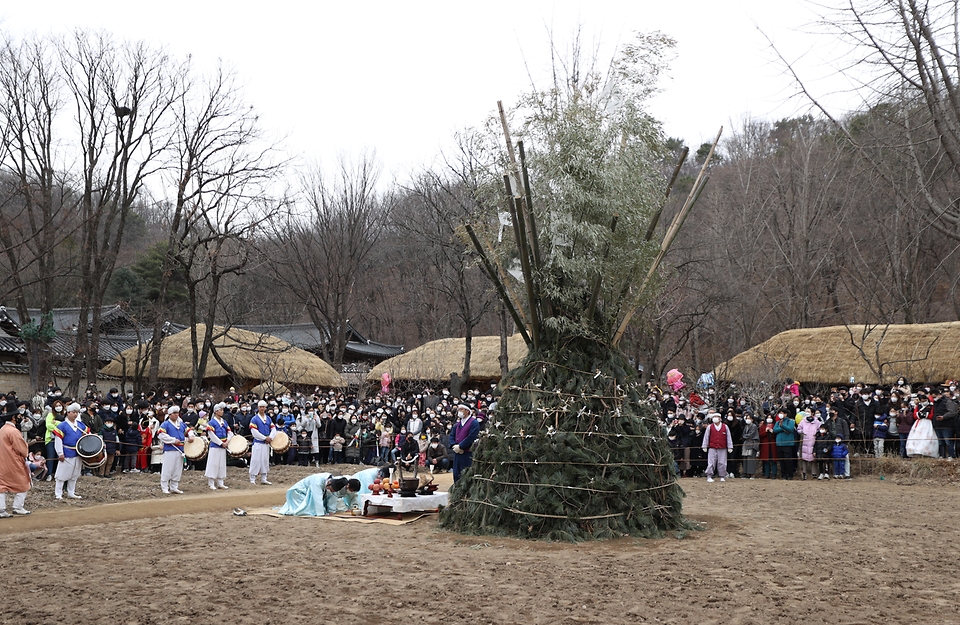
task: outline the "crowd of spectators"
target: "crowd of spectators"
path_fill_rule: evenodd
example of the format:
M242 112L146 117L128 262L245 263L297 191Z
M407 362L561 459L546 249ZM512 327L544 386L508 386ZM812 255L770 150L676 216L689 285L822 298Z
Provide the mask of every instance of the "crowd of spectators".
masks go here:
M663 426L673 451L680 477L701 477L707 468L706 429L716 414L729 429L734 443L727 469L735 477L793 480L799 468L801 479L850 478L849 457L867 457L927 455L952 461L956 457L955 431L960 393L955 382L912 386L902 377L894 385L874 388L863 384L831 388L828 393L801 393L800 385L791 380L784 387L782 393L756 398L732 385L719 393L713 388L688 392L664 392L651 385L647 400L659 407ZM932 441L929 452L912 452L909 443L921 437L915 449L922 449L922 443Z
M98 469L84 469L86 474L108 478L118 471L126 473L159 472L163 447L156 434L170 406L179 405L183 421L198 434L203 434L213 408L219 401L226 403L224 418L234 434L250 438L250 421L257 412L258 400L267 400L267 412L279 430L287 434L291 444L285 453L273 455L273 463L318 467L322 464L380 465L397 463L411 470L416 465L432 472L448 471L452 465L449 437L459 405L467 405L482 424L495 404L492 387L485 390L469 389L454 397L448 389L424 389L396 395L359 398L351 393L317 389L311 394L296 393L268 394L262 397L252 394L239 394L232 387L226 397L205 393L195 397L182 390L123 395L114 387L104 394L90 388L81 400L80 420L104 440L107 459ZM0 398L0 412L10 412L14 404L22 415L21 430L31 452L35 478L50 480L56 469L57 456L54 447L52 431L62 419L71 400L52 385L29 400L18 399L14 392ZM202 468L202 462L189 462L187 469ZM244 465L245 458L230 458L232 464Z

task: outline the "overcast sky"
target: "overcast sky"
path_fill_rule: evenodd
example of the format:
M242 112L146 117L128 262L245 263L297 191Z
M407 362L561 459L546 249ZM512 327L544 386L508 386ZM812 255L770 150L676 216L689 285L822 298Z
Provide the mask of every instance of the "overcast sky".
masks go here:
M406 178L410 172L429 165L458 129L479 124L501 99L508 106L549 68L549 36L564 44L579 27L586 43L597 47L603 59L639 31L659 30L677 40L676 57L662 91L648 107L664 124L666 133L696 146L748 116L774 119L806 112L807 107L768 44L767 36L798 66L821 94L843 91L843 84L832 78L831 57L836 51L811 35L817 16L800 0L689 0L680 3L646 0L574 2L525 0L521 2L355 2L169 0L159 3L60 0L2 3L0 26L9 34L64 32L76 27L104 29L122 38L141 39L167 47L177 55L192 54L199 66L213 66L220 59L236 69L266 128L282 136L289 152L328 163L340 154L353 155L375 149L387 177ZM845 96L833 96L842 107Z

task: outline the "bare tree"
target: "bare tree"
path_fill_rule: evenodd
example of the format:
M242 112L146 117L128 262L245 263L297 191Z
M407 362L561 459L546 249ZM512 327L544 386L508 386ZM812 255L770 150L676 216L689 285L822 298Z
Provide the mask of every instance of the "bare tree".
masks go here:
M956 69L960 63L960 0L851 0L825 17L824 24L852 49L843 69L859 87L863 101L875 105L892 105L891 119L901 126L905 140L895 143L887 143L886 138L855 134L851 119L832 114L788 63L804 94L847 136L874 168L905 201L912 202L914 189L927 209L927 222L954 239L960 239L960 203L957 198L960 179L960 81ZM878 145L900 151L915 183L906 188L896 183L896 166L872 152Z
M408 236L410 254L431 270L425 283L426 289L435 291L443 298L455 304L456 314L465 335L464 369L458 373L462 380L469 380L474 329L493 308L494 301L486 280L477 266L475 255L467 247L458 232L462 225L470 221L482 209L477 200L477 194L462 183L443 180L436 173L425 173L413 182L408 195L396 213L398 228Z
M146 181L158 171L170 139L168 120L172 108L181 96L180 70L164 52L140 43L117 43L107 34L77 31L71 36L60 40L58 46L62 74L72 103L80 168L77 181L81 248L78 297L80 309L70 387L75 393L84 369L88 380L95 380L99 364L100 313L104 296L115 268L128 217L142 196Z
M271 199L271 188L285 163L274 156L275 146L264 138L255 112L244 100L233 73L221 67L209 77L195 82L185 73L184 96L177 101L174 113L173 161L168 170L177 195L168 217L167 244L157 308L161 312L176 266L186 277L189 300L189 316L194 367L193 392L199 392L203 372L211 354L221 286L224 276L243 271L249 261L250 241L263 224L283 208L284 202ZM155 317L150 364L150 384L157 384L163 321L159 314ZM197 325L202 321L207 329L203 337L197 337Z
M392 199L377 192L378 168L372 155L362 155L354 165L342 158L335 174L325 174L317 166L302 177L302 196L297 213L280 222L277 233L284 241L271 249L271 266L278 284L306 303L306 312L313 323L327 339L322 346L323 358L339 370L347 340L347 321L363 309L355 294L359 284L373 268L370 263L373 251L380 241L385 229L392 205Z

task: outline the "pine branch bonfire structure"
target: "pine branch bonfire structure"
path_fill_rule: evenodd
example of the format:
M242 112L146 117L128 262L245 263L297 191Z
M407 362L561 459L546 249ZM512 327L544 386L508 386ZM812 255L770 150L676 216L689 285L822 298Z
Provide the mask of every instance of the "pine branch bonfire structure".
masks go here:
M502 105L499 113L509 154L502 186L513 227L513 256L523 278L510 285L511 275L502 269L511 259L496 256L476 224L464 228L487 274L529 346L529 355L500 382L498 405L475 448L472 465L450 491L450 505L441 512L441 526L459 532L564 541L577 541L626 537L656 537L690 528L682 514L683 492L676 479L672 454L637 372L617 346L625 328L657 281L657 267L706 184L712 148L686 199L659 242L653 240L659 218L681 166L669 180L658 169L660 134L649 118L635 111L622 112L614 122L594 115L596 104L570 100L565 106L541 107L548 119L526 124L519 134L546 147L527 156L522 139L514 147ZM540 189L533 188L538 176L544 180Z

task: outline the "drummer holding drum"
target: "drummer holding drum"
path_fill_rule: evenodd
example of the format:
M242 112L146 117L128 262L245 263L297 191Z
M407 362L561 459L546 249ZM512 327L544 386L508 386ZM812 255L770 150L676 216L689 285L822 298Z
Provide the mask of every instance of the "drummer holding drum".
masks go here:
M82 407L76 401L66 407L66 419L55 428L53 433L54 437L55 452L58 458L58 463L56 473L55 496L56 500L63 500L64 483L67 487L67 497L73 499L82 499L75 492L76 484L82 470L82 463L77 451L77 444L83 436L90 433L89 428L78 418Z
M229 488L223 483L226 477L226 459L228 442L234 437L231 429L224 419L223 414L227 404L220 402L213 407L213 415L206 426L207 437L209 441L209 447L205 473L210 490L225 489Z

